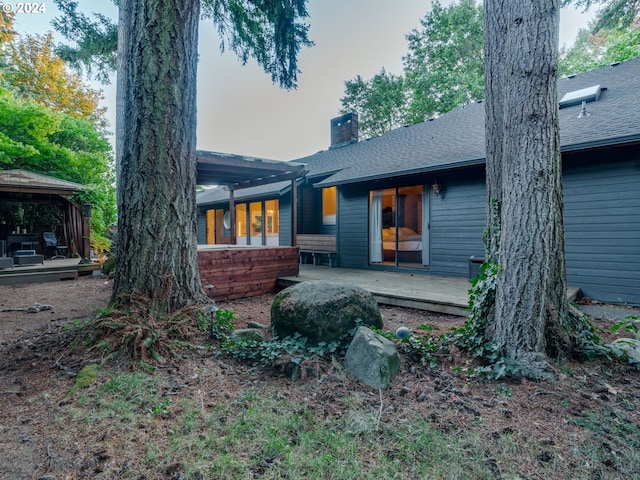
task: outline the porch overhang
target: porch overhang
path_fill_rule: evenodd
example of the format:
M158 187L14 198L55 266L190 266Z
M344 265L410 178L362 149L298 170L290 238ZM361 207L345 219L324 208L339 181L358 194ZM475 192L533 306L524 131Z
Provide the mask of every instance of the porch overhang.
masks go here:
M301 163L277 161L231 154L198 150L196 156L197 184L202 185L222 185L227 187L230 193L229 203L230 219L230 236L232 244L236 244L234 194L236 190L285 181L290 181L292 185L292 207L291 211L292 233L291 244L296 245L296 223L297 213L296 206L297 202L295 197L296 191L294 187L297 178L303 177L306 173L306 165Z
M0 171L0 200L7 201L42 200L46 201L56 196L60 196L66 199L69 195L88 188L79 184L20 169L13 170L8 170Z
M289 180L294 180L305 175L305 164L286 162L250 157L240 155L198 150L196 154L197 164L197 184L202 185L222 185L227 187L231 190L236 190Z

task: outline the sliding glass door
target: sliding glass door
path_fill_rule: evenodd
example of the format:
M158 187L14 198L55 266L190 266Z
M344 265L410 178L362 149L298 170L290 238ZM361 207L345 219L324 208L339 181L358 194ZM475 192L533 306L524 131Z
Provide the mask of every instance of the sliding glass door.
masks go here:
M428 194L429 190L421 185L370 191L369 251L369 259L371 264L386 264L405 267L428 266L429 262L429 213Z

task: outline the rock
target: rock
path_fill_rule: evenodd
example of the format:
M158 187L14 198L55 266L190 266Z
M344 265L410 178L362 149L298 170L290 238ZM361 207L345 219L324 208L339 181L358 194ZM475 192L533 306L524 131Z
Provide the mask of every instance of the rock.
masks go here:
M229 340L236 342L245 341L250 341L261 342L265 340L265 339L262 333L262 330L254 328L249 328L245 329L241 329L233 330L229 335Z
M345 366L347 373L373 388L385 388L389 385L391 378L400 369L400 359L394 344L387 339L366 327L360 327L349 346L345 359Z
M307 338L310 344L316 345L320 342L331 342L339 340L358 325L364 325L382 328L383 324L377 303L371 294L365 290L354 285L334 283L323 281L308 281L287 288L276 295L271 308L271 320L274 333L281 338L293 336L296 332Z
M31 307L29 307L26 311L29 313L37 313L41 311L51 310L54 308L50 305L48 304L42 304L36 303Z
M260 329L265 330L269 328L268 325L263 324L255 321L249 321L247 324L248 327L254 329Z
M640 363L640 339L624 338L619 338L608 344L608 346L616 350L620 350L626 355L630 362L636 363Z

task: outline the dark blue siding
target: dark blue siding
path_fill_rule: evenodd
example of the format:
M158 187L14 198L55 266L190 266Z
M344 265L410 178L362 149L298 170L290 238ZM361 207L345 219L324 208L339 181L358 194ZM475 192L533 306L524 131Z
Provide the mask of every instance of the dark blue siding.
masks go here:
M311 185L308 184L300 189L299 200L299 212L300 212L298 229L300 233L320 233L321 217L321 191L315 188Z
M204 210L198 209L197 216L197 244L206 244L206 215Z
M596 163L568 166L564 172L565 230L566 246L567 280L569 285L579 287L585 296L606 302L640 304L640 156L635 154L636 161Z
M284 246L291 246L291 193L287 193L279 198L279 245Z
M338 204L337 237L338 266L349 268L366 268L368 264L368 217L369 213L368 200L368 191L349 186L338 188Z
M482 237L485 225L486 199L486 191L483 176L479 176L456 180L451 179L444 183L445 189L440 196L431 198L431 273L436 275L457 276L468 276L468 264L470 256L484 256L484 247Z
M306 185L300 189L299 200L298 233L335 235L337 231L336 225L324 225L322 221L322 189L315 188L310 185Z

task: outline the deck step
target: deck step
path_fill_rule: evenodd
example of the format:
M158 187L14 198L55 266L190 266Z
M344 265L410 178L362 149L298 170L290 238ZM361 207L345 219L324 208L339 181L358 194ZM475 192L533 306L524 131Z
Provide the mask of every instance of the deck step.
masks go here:
M78 277L78 270L60 270L62 271L38 272L30 272L8 273L0 276L0 285L10 285L34 283L38 283L51 281L72 280L76 280Z

